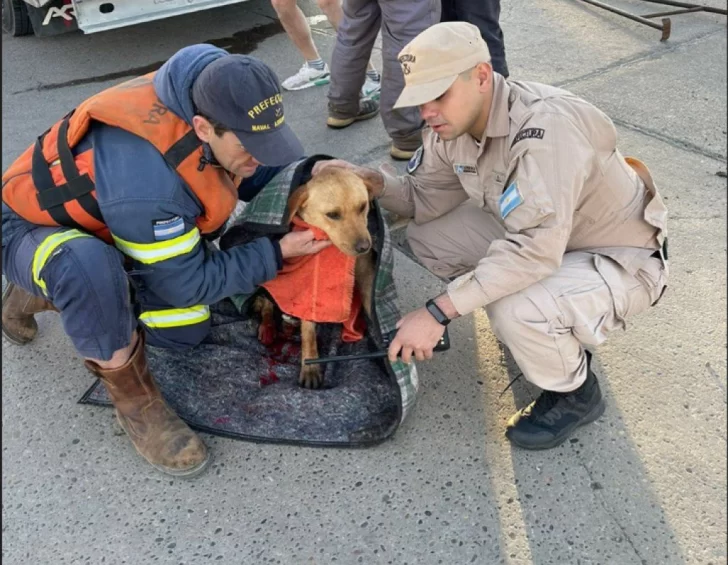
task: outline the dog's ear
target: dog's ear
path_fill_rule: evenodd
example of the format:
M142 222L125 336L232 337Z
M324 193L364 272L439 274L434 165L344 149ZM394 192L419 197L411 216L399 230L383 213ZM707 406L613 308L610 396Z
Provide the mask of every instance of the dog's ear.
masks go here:
M374 200L374 187L373 183L370 179L362 177L360 177L364 184L368 193L368 196L370 201Z
M289 212L288 223L290 223L295 215L304 207L308 199L309 194L307 185L305 184L296 189L289 198L288 203Z

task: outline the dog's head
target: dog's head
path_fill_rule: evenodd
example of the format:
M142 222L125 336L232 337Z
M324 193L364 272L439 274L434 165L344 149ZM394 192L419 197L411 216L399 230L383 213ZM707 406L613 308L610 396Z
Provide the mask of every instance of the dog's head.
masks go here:
M371 236L367 228L367 220L371 190L362 178L350 170L336 167L329 167L320 172L307 183L296 189L289 199L290 221L296 214L305 222L324 231L335 246L347 255L354 256L369 252L372 244Z

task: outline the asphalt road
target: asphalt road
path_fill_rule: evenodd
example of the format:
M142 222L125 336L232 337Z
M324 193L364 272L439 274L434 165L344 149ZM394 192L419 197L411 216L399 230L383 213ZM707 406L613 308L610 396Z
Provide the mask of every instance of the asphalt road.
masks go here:
M389 442L364 450L339 450L255 444L204 435L216 461L210 471L192 483L161 477L138 458L126 438L114 433L112 410L75 403L91 383L54 314L40 315L38 340L22 349L3 342L2 405L2 559L8 565L192 563L508 564L726 564L726 17L702 13L674 16L672 38L660 44L658 32L575 0L557 2L503 1L502 21L512 76L560 85L596 103L616 121L624 154L638 156L649 165L670 208L671 286L663 301L598 350L599 374L608 405L605 415L560 448L539 454L512 449L502 434L507 417L534 393L519 384L500 398L512 367L499 348L482 312L452 324L453 350L420 367L421 387L417 409ZM151 69L185 45L207 41L265 59L284 79L302 64L265 1L252 0L243 4L90 36L2 38L2 161L5 168L36 136L85 97L112 83ZM387 161L387 137L378 118L337 132L326 129L326 91L324 87L285 95L287 117L312 154L321 152L368 165ZM396 276L403 310L420 306L443 285L404 255L399 255ZM305 3L323 56L329 58L334 36L312 3ZM662 8L633 0L609 0L638 14Z

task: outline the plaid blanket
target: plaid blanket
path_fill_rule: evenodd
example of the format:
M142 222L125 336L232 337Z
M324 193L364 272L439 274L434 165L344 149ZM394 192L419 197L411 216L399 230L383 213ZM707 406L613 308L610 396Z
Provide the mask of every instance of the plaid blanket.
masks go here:
M221 249L231 245L231 235L238 233L236 244L243 243L238 237L242 230L251 239L263 235L288 233L289 227L285 221L288 217L287 200L293 190L310 179L310 171L316 161L329 158L325 156L314 156L291 164L270 181L267 185L228 225L220 243ZM384 348L383 336L395 330L400 314L397 304L397 294L393 277L394 259L393 246L389 230L380 207L375 201L370 213L369 226L378 260L373 296L374 308L374 319L367 330L379 347ZM398 361L384 364L399 387L401 398L403 422L415 405L419 384L416 366ZM234 304L242 312L250 298L249 294L231 297Z

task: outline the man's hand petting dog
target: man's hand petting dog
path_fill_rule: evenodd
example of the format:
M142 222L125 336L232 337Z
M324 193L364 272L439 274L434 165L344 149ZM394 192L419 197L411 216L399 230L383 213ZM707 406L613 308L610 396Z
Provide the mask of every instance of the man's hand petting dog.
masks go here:
M331 240L321 241L314 240L314 235L312 230L301 231L291 232L285 235L279 242L283 259L318 253L332 244Z
M396 326L398 330L388 349L388 355L390 362L395 362L400 352L402 361L410 364L413 354L417 361L430 360L433 356L433 351L444 333L445 327L437 321L427 309L422 308L409 313L399 320Z

